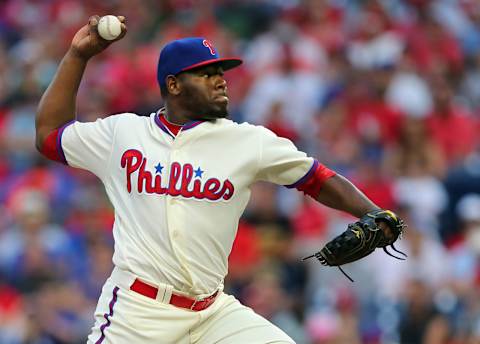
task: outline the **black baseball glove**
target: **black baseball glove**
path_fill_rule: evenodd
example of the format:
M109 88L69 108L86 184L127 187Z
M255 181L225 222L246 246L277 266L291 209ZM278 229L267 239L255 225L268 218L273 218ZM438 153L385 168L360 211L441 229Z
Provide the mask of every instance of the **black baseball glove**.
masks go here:
M341 271L349 280L353 281L341 268L340 266L360 259L370 254L377 248L382 248L388 255L401 260L405 260L405 258L393 255L386 249L390 245L394 251L406 257L406 254L397 250L394 246L394 242L400 237L404 230L405 226L403 220L389 210L375 210L366 214L356 222L349 224L347 230L329 242L318 252L302 259L304 260L315 257L324 265L329 266L338 266ZM381 225L382 221L387 226Z

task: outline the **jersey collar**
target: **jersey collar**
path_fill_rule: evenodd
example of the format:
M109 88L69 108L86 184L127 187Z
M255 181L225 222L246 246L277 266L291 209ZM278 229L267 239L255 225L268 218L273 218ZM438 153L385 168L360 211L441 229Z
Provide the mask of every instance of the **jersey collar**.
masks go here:
M155 116L155 122L160 129L168 134L173 138L181 131L185 131L193 128L204 122L202 121L192 121L187 123L183 125L178 125L168 122L165 117L164 114L165 109L163 108L159 110Z

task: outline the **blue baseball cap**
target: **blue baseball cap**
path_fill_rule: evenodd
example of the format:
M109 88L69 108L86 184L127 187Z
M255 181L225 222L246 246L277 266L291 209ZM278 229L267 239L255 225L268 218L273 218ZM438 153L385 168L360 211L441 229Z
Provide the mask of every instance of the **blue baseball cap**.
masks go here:
M209 40L199 37L190 37L182 39L175 40L167 44L161 51L158 64L157 75L158 82L161 87L166 85L165 79L170 75L176 75L181 72L187 71L195 68L213 64L219 64L224 70L228 70L238 66L243 62L238 58L220 58L217 51Z

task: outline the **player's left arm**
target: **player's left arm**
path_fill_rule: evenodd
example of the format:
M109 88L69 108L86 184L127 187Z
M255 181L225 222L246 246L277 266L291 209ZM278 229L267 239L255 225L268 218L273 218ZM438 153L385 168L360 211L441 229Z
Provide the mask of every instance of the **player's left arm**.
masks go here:
M298 151L291 141L279 137L264 128L260 133L260 145L259 169L257 175L257 180L263 180L286 186L288 188L295 188L331 208L346 212L358 218L356 222L350 224L346 231L329 242L318 252L310 256L318 258L324 265L339 266L362 258L373 252L378 247L386 249L390 244L395 251L393 244L403 231L404 227L403 221L393 211L381 209L375 204L352 183L347 179L314 159L307 157L305 153Z
M321 182L321 186L316 194L310 194L315 199L328 207L344 211L360 219L348 225L347 229L341 234L331 240L319 251L303 259L315 257L324 265L333 266L340 266L360 259L370 254L377 248L383 248L386 253L398 259L404 260L406 255L395 248L394 244L404 230L403 220L390 210L381 209L375 204L351 182L341 175L332 173L327 179L315 182L319 178L314 175L309 183L313 184ZM392 254L387 250L388 246L405 257L400 257ZM347 278L352 279L340 268Z
M359 218L369 212L376 210L381 208L376 205L362 192L352 183L347 179L339 174L335 174L323 181L323 182L318 193L315 198L319 202L331 208L344 211L358 218Z

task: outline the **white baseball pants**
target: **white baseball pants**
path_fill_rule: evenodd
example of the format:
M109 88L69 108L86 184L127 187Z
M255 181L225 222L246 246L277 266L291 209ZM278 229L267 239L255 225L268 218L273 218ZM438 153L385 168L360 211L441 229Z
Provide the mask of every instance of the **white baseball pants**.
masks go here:
M232 296L221 292L213 304L205 310L195 311L177 307L142 295L130 290L127 281L121 279L113 273L104 285L95 312L95 324L88 338L88 344L140 344L144 343L167 344L268 344L272 343L295 344L291 338L277 327L242 304Z

